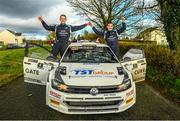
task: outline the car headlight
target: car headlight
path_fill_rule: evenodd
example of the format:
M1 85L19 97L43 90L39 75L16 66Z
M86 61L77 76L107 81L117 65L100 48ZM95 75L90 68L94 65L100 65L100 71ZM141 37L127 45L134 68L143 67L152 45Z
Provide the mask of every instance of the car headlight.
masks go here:
M65 92L67 92L69 87L67 85L66 86L62 80L54 79L50 80L52 81L52 88L53 88L60 91Z
M131 86L131 81L129 77L127 72L124 70L124 78L122 84L118 86L118 90L121 91L123 91L129 89Z
M61 74L64 75L66 74L66 67L58 67L55 72L55 76L54 79L51 80L52 85L52 89L53 88L60 91L67 92L69 87L63 82L63 78L62 80Z

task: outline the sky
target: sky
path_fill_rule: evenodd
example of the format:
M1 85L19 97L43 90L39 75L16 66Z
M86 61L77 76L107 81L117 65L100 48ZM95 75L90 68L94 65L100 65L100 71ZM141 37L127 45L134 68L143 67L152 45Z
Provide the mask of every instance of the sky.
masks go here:
M43 28L41 24L37 19L37 17L41 15L43 16L45 21L49 24L55 24L59 22L59 15L62 14L66 14L68 18L68 24L75 25L80 25L86 23L85 18L78 16L76 14L68 4L65 0L0 0L0 30L7 29L5 28L15 31L23 33L30 33L43 34L47 34L47 31L43 29Z
M41 15L43 16L45 21L49 24L55 24L59 22L59 15L62 14L66 14L68 18L68 24L75 25L80 25L85 23L86 22L85 18L78 16L68 4L65 0L0 0L0 30L7 29L11 29L11 30L23 33L27 36L31 36L33 32L37 35L41 35L43 36L49 33L43 28L41 24L37 19L37 17ZM150 2L155 0L146 0ZM88 27L85 29L90 30Z

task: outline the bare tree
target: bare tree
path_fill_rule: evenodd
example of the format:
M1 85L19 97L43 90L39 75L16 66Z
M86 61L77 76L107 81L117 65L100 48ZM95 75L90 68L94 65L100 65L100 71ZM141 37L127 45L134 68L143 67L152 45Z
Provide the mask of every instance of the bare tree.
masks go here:
M136 8L139 14L139 17L140 15L142 19L141 19L135 26L134 32L135 30L138 36L139 36L140 33L146 29L149 28L156 26L157 27L161 27L162 25L162 23L160 19L160 9L158 5L158 2L156 0L152 0L148 2L148 0L136 0Z
M138 9L142 11L142 10L149 14L150 14L151 17L154 17L154 20L156 20L160 26L161 25L163 24L163 28L164 28L167 39L167 40L169 44L170 49L171 49L175 50L180 49L180 0L154 0L154 3L151 2L151 4L144 6L138 7Z
M78 14L86 17L98 27L102 29L106 29L106 27L107 23L112 22L116 25L118 25L120 21L119 20L119 16L124 15L129 21L128 27L129 26L133 26L141 18L135 17L137 14L135 6L134 8L135 0L67 0L71 7L73 7L74 11L78 13Z

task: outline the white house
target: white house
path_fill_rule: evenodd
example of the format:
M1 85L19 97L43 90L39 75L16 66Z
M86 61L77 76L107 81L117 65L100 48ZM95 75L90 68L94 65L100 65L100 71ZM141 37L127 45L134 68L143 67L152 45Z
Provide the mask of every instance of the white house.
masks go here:
M1 32L0 33L0 43L3 43L5 45L11 44L15 44L19 45L23 43L23 38L21 33L18 33L7 29Z
M160 28L155 27L153 28L149 28L140 33L137 38L143 41L149 41L156 42L158 46L159 45L168 45L167 39L165 35L165 32Z

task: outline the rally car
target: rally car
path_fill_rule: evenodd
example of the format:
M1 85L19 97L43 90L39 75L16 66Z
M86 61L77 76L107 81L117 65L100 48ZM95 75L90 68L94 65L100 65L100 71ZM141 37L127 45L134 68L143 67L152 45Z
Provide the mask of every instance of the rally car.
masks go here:
M60 60L46 60L50 53L45 47L38 45L28 43L26 44L24 62L24 81L28 83L37 84L46 86L46 105L60 112L67 114L91 114L112 113L116 113L124 111L131 107L135 104L136 100L136 91L135 82L145 81L146 67L146 61L145 56L143 50L139 49L130 49L124 56L122 61L119 61L113 52L110 47L104 44L97 43L84 41L84 42L71 43Z

